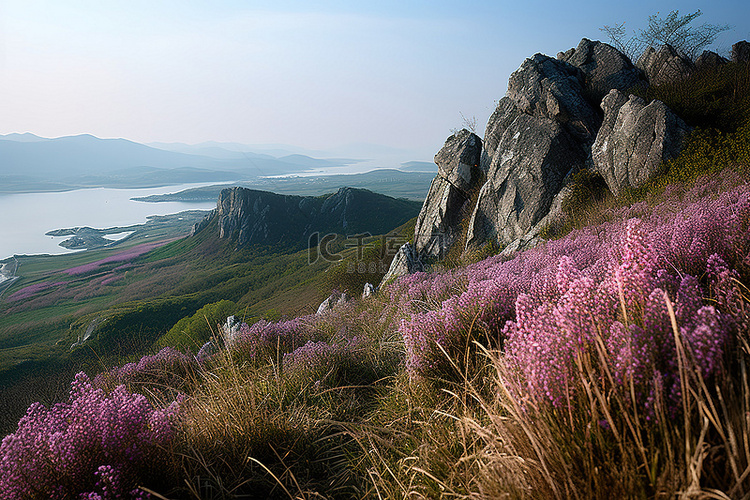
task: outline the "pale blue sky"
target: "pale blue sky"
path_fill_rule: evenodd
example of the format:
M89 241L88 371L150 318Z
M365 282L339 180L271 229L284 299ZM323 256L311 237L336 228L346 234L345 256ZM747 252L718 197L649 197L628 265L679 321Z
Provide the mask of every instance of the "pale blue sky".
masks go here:
M461 115L477 118L480 133L497 100L504 95L509 74L536 51L553 55L576 45L582 37L605 40L598 27L624 21L632 28L642 27L650 14L678 9L682 12L704 11L696 23L731 24L735 27L717 40L717 49L727 51L733 42L750 38L750 7L746 0L705 2L637 1L618 2L521 0L517 1L273 1L214 1L0 0L0 134L29 131L47 137L85 133L106 137L123 137L141 142L199 142L211 140L250 143L284 143L325 150L349 143L373 143L412 150L419 159L430 159L454 127L461 126Z

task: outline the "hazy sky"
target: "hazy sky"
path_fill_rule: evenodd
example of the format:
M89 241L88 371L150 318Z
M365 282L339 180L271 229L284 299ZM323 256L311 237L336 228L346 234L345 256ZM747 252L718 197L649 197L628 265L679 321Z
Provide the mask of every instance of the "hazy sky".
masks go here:
M552 55L576 45L582 37L606 40L599 27L625 21L630 28L642 27L650 14L678 9L683 13L703 10L697 23L732 24L735 28L719 37L716 48L726 51L737 40L750 39L750 4L747 0L702 2L632 1L613 2L520 0L516 1L414 1L406 0L286 1L48 0L0 0L0 134L29 131L46 137L88 133L101 137L122 137L141 142L173 142L232 141L246 143L284 143L323 150L351 143L374 143L417 151L421 159L429 159L464 117L476 117L481 133L496 101L504 95L509 74L536 51Z

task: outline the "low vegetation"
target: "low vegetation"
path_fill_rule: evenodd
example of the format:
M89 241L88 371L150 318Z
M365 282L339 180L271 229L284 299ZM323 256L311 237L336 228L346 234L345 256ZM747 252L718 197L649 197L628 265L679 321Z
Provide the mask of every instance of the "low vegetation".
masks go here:
M49 409L34 405L3 445L3 490L25 492L48 484L30 480L41 466L55 481L43 495L65 487L105 498L106 488L120 488L120 493L156 491L167 498L313 497L502 496L562 497L655 496L721 491L732 498L750 493L750 458L743 444L750 436L746 419L748 337L750 193L746 179L729 170L689 185L673 185L658 204L641 203L612 210L609 223L582 229L507 260L495 256L465 267L399 279L370 299L343 303L327 313L277 321L257 320L229 333L212 330L213 349L188 353L169 348L103 374L91 382L79 374L68 401ZM104 435L114 432L146 462L166 458L165 473L156 478L133 470L129 455L81 442L76 426L52 425L49 415L88 405L119 410L89 414L88 423ZM54 453L55 449L81 450L91 450L84 464L78 456ZM131 411L140 416L129 427L116 426ZM167 427L151 439L153 417ZM40 445L50 462L30 460ZM218 310L232 311L235 304L216 304Z

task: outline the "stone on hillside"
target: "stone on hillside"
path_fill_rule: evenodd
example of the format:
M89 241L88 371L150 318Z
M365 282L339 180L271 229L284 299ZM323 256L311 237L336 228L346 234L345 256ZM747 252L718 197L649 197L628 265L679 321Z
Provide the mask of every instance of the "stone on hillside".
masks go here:
M362 299L365 299L374 295L375 293L375 287L370 283L366 283L364 286L362 295Z
M336 303L332 303L332 298L328 297L320 304L316 312L316 315L321 315L333 309L334 304Z
M695 60L695 66L697 70L703 70L708 68L712 68L728 62L728 60L715 52L706 50Z
M634 66L627 56L608 44L583 38L577 47L562 53L558 54L558 59L568 63L579 68L585 75L584 86L589 97L598 105L603 97L612 89L626 90L645 82L642 72Z
M317 315L321 315L335 308L344 304L350 300L350 297L345 293L337 292L333 292L330 296L325 299L319 306L316 312Z
M463 217L467 216L468 206L472 193L482 185L485 177L480 167L482 140L477 136L465 129L448 137L443 147L435 156L435 162L438 166L438 174L434 179L416 222L414 244L416 252L423 256L438 259L444 258L460 234L460 224Z
M648 104L641 98L633 95L629 97L617 90L612 90L602 102L604 120L592 149L592 157L595 169L604 179L612 193L616 195L628 187L638 187L647 181L658 169L661 163L676 156L681 148L689 127L662 102L655 100Z
M694 64L687 58L678 53L671 45L666 44L661 46L657 49L650 47L639 57L636 66L646 74L649 84L654 85L659 85L678 82L689 76L694 71Z
M550 118L565 127L567 131L583 142L592 143L600 121L597 111L587 102L583 95L583 83L585 76L583 72L574 66L542 54L536 54L524 61L519 69L510 76L506 94L521 112L537 118Z
M424 267L416 250L410 243L406 243L399 248L392 261L389 270L383 278L380 284L384 284L398 277L417 272L424 271Z
M235 338L239 332L242 322L235 316L228 316L225 322L222 326L222 330L225 343L230 344L235 340Z
M746 41L742 41L735 43L732 47L731 58L732 62L746 62L750 61L750 44Z
M480 163L482 142L479 137L467 130L463 129L449 137L442 148L434 157L434 161L438 168L438 175L450 183L457 189L466 193L470 193L479 178L483 176L480 170Z

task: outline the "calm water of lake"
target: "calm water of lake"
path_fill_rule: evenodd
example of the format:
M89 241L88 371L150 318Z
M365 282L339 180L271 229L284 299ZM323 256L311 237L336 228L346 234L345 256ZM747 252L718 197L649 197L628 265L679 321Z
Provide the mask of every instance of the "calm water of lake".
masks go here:
M141 189L111 189L107 188L87 189L56 193L0 194L0 259L22 254L56 254L69 253L58 244L67 238L45 236L46 232L56 229L86 226L97 228L129 225L146 222L146 217L152 215L165 215L187 210L209 210L215 208L215 202L188 203L180 202L150 203L130 201L130 198L155 194L173 193L188 188L214 184L204 183Z

